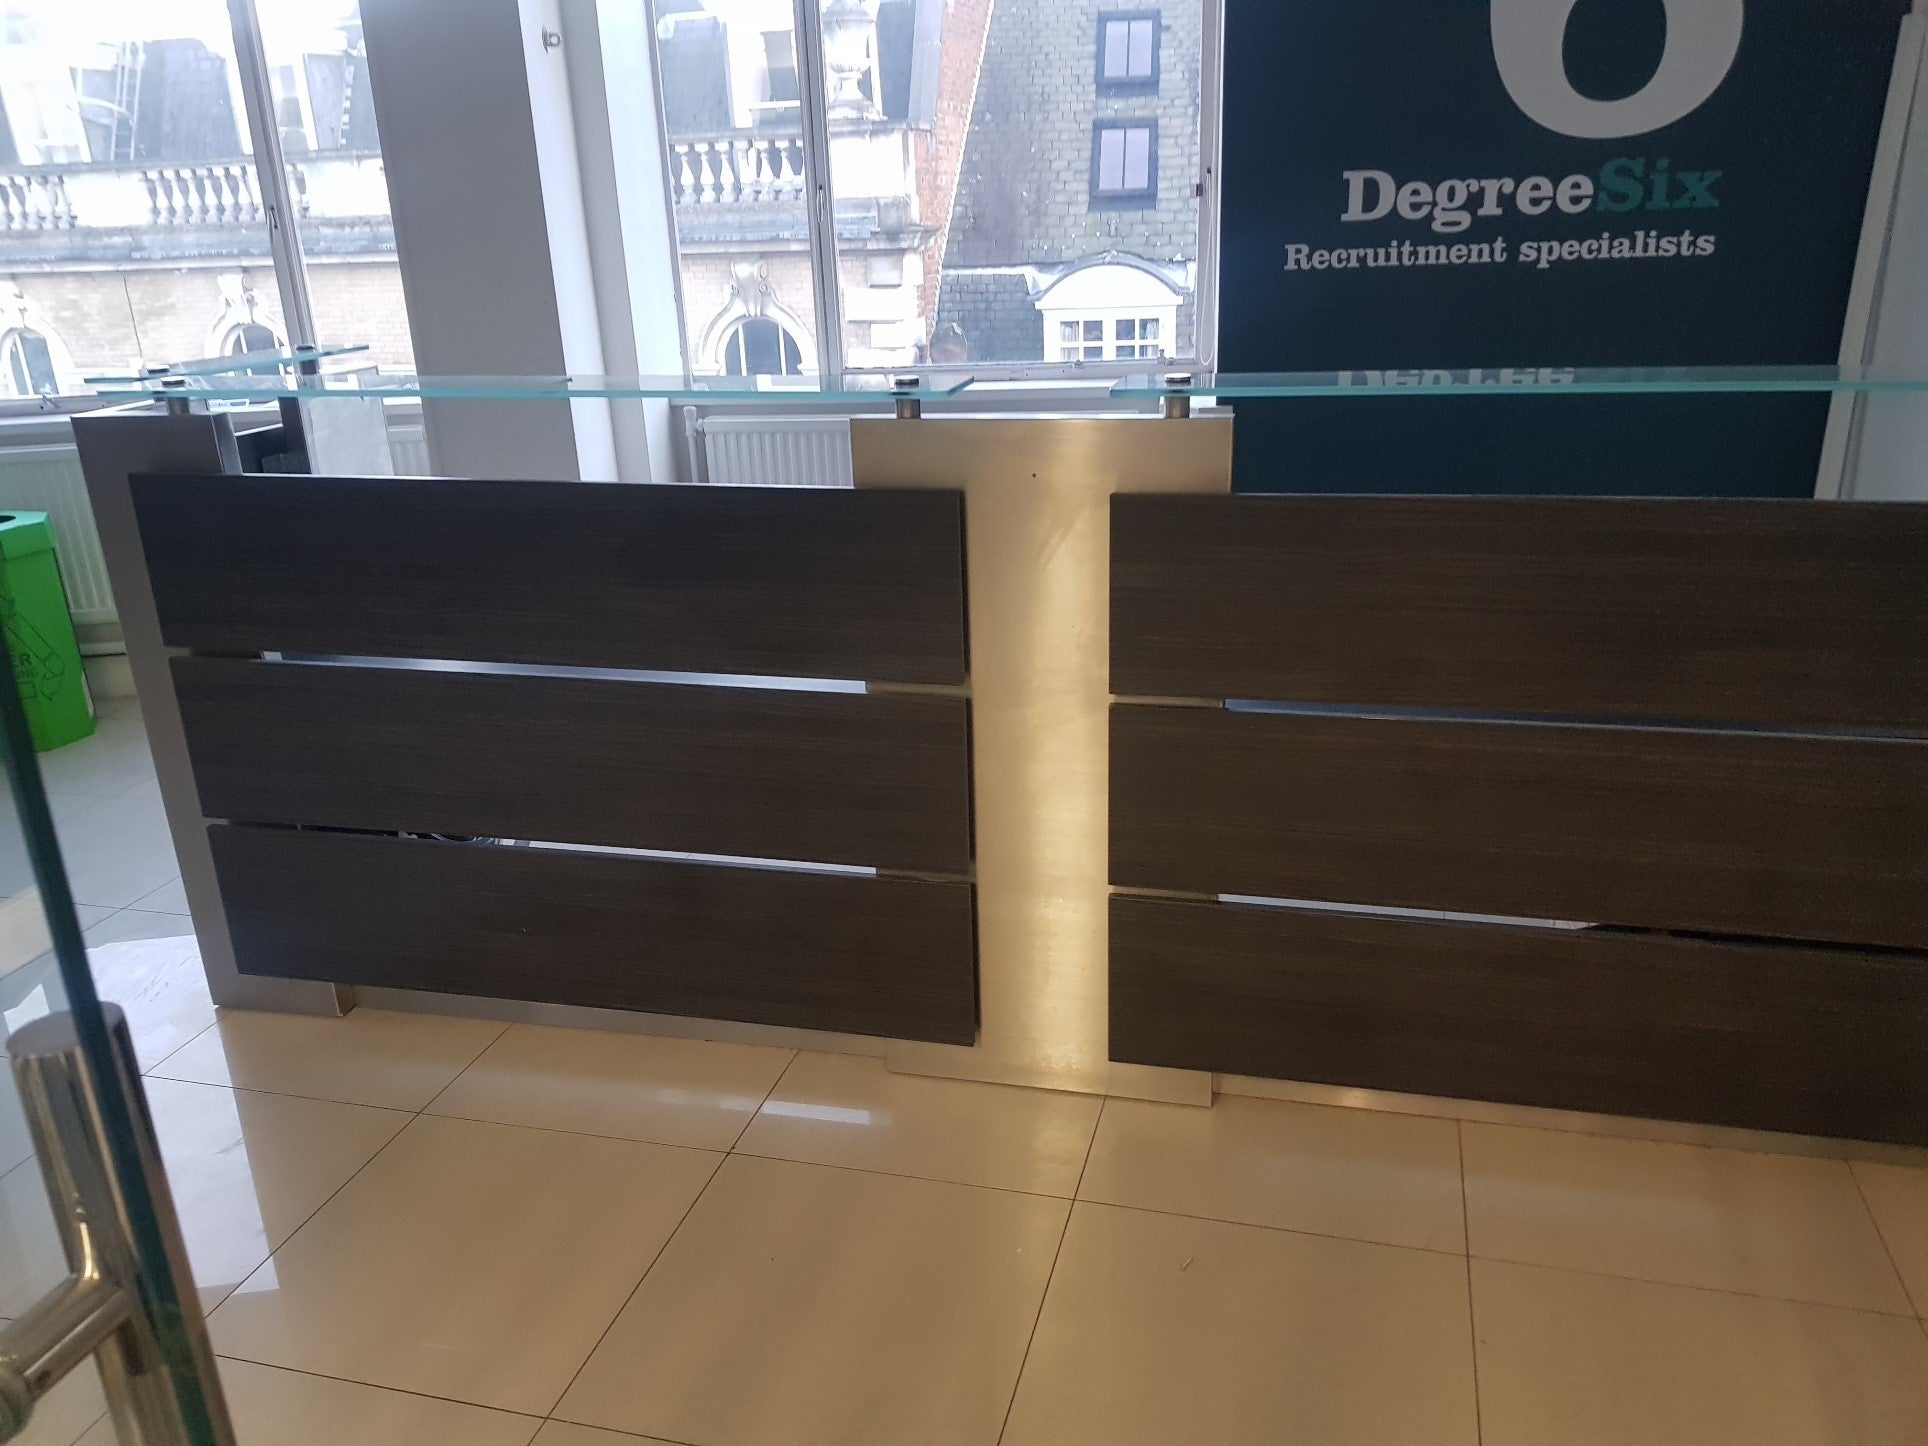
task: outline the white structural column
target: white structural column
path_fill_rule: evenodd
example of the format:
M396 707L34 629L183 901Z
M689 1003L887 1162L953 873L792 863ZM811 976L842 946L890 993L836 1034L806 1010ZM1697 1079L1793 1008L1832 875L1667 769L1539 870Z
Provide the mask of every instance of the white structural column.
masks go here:
M583 203L582 212L606 371L623 375L672 376L684 373L674 222L650 41L648 7L633 0L559 0L561 50L567 69ZM677 439L668 402L653 398L610 403L617 478L626 482L675 481Z
M894 1070L1208 1104L1212 1081L1207 1074L1110 1064L1108 1048L1108 885L1110 499L1115 492L1224 493L1230 486L1232 423L1230 416L1173 420L1134 416L1113 418L854 420L851 429L856 486L958 488L965 496L980 1031L975 1047L892 1042L886 1056Z
M362 0L371 85L381 136L400 266L418 368L424 375L561 375L600 373L603 363L565 61L561 53L553 0ZM611 479L615 478L615 449L606 402L442 401L424 405L430 454L437 472L456 476Z

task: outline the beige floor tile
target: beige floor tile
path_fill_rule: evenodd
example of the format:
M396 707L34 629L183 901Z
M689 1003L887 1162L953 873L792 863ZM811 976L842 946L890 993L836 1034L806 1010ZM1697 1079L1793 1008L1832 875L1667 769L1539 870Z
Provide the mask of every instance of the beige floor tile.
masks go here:
M154 778L154 767L141 720L136 716L111 719L102 716L92 736L40 756L39 761L43 782L50 797L111 798Z
M131 941L173 942L176 956L196 951L197 944L191 920L186 914L130 908L115 911L84 930L84 940L91 952L101 946Z
M1462 1254L1465 1246L1458 1137L1453 1121L1254 1099L1221 1096L1211 1108L1108 1100L1079 1195L1087 1200Z
M9 1446L74 1446L78 1442L104 1442L112 1446L115 1440L111 1422L104 1422L107 1406L96 1367L91 1360L82 1362L35 1405L26 1430L9 1441ZM98 1432L89 1429L102 1422Z
M728 1151L791 1058L792 1051L758 1046L517 1024L510 1027L429 1107L430 1113Z
M179 877L169 883L136 900L130 907L137 910L162 912L184 915L189 913L183 882Z
M1470 1244L1476 1256L1858 1308L1912 1314L1907 1298L1845 1162L1467 1123L1463 1128Z
M413 1122L209 1317L216 1349L224 1355L545 1416L712 1173L719 1157L705 1152L549 1131L423 1116Z
M213 1309L410 1121L407 1113L154 1078L145 1084L179 1220L205 1311Z
M1928 1315L1928 1169L1856 1161L1851 1167L1891 1255L1897 1265L1917 1313Z
M1477 1436L1465 1261L1436 1253L1081 1203L1076 1205L1004 1436L1002 1446L1268 1446L1299 1442L1339 1446L1471 1446Z
M262 1012L224 1011L212 1028L148 1071L161 1077L403 1110L419 1111L460 1074L505 1028L500 1022L358 1009L339 1019Z
M1472 1262L1484 1446L1917 1446L1928 1437L1928 1337L1914 1320L1866 1312L1476 1259Z
M99 996L123 1007L137 1058L144 1070L158 1064L214 1024L217 1011L208 990L196 940L183 917L122 911L87 935L89 963Z
M120 909L155 891L181 874L158 789L148 784L100 801L55 822L75 902Z
M804 1052L785 1073L738 1145L740 1153L1071 1197L1075 1190L1102 1103L1097 1097L890 1073L879 1058Z
M994 1446L1059 1240L1068 1205L1040 1196L732 1155L554 1413L561 1419L714 1446Z
M527 1446L541 1423L530 1417L226 1359L218 1363L239 1446ZM111 1423L102 1423L84 1438L79 1446L115 1446Z
M551 1420L544 1424L535 1437L533 1446L636 1446L640 1442L646 1446L659 1446L655 1438L647 1438ZM679 1443L660 1443L661 1446L679 1446Z

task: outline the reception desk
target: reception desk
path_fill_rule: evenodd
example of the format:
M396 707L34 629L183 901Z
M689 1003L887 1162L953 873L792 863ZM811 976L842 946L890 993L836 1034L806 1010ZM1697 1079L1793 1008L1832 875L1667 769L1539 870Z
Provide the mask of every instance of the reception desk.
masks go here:
M223 1004L329 1012L363 1002L870 1050L898 1069L1203 1103L1231 1076L1919 1144L1928 1137L1928 509L1899 504L1229 496L1229 417L861 419L853 424L854 490L243 474L223 415L87 417L77 428L212 988Z

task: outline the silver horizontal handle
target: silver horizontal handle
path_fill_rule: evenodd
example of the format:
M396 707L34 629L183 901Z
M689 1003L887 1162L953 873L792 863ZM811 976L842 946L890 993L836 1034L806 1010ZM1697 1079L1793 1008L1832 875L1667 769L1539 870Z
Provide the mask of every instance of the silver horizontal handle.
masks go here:
M34 1405L71 1371L84 1362L130 1319L134 1307L125 1291L96 1274L68 1276L18 1318L0 1329L0 1441L11 1440L27 1427Z

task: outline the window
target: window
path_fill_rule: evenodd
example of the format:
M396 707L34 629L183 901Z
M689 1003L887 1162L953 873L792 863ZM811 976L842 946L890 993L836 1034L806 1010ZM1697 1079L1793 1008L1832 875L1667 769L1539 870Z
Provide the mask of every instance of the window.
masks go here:
M1059 322L1059 361L1100 360L1104 358L1104 322L1097 320Z
M764 32L763 39L765 49L767 99L774 103L796 104L800 98L793 33L788 30Z
M803 370L801 350L795 338L778 322L765 318L750 318L736 324L728 334L723 347L724 374L732 376L800 375Z
M222 348L222 355L237 356L255 352L271 352L280 348L281 340L271 328L258 322L241 322L230 328Z
M1159 317L1064 319L1058 322L1058 361L1067 362L1156 358L1164 354L1159 342L1162 324Z
M1120 359L1155 358L1163 353L1157 344L1161 326L1157 318L1117 319L1114 324L1115 356Z
M650 0L678 254L686 357L697 374L720 372L727 327L745 316L777 318L797 341L806 370L886 372L940 365L991 377L1005 368L1049 375L1098 346L1106 363L1138 361L1137 349L1191 355L1198 255L1205 0L1168 0L1156 10L1127 0L799 0L795 11L821 31L821 76L798 75L794 101L786 81L807 48L786 24L792 8L781 0ZM1100 264L1125 290L1074 310L1041 301L1070 274ZM832 205L821 213L805 204L805 139L830 180ZM1099 341L1061 341L1059 317L1103 324ZM1118 340L1116 320L1157 320L1156 337ZM1150 287L1168 304L1145 310L1139 292Z
M0 139L12 135L12 154L0 154L8 195L22 198L0 233L0 276L11 276L34 314L59 316L59 336L33 326L49 343L61 386L74 387L80 377L252 348L261 336L240 326L256 318L234 310L228 282L239 273L273 311L271 346L286 336L264 215L273 194L258 175L229 7L223 0L5 0L0 12ZM413 366L356 0L252 0L267 54L270 88L266 109L287 151L289 211L302 231L317 339L369 342L373 361L395 369ZM0 390L12 384L15 357L31 374L33 350L25 340L0 359Z
M58 380L48 339L40 332L26 328L14 328L0 338L0 359L11 394L24 397L52 393L58 389Z
M1098 84L1102 90L1156 89L1158 75L1159 19L1156 11L1131 14L1101 14L1099 18L1098 63Z
M1091 190L1093 206L1112 205L1150 206L1156 203L1156 124L1149 122L1098 122L1094 127Z

